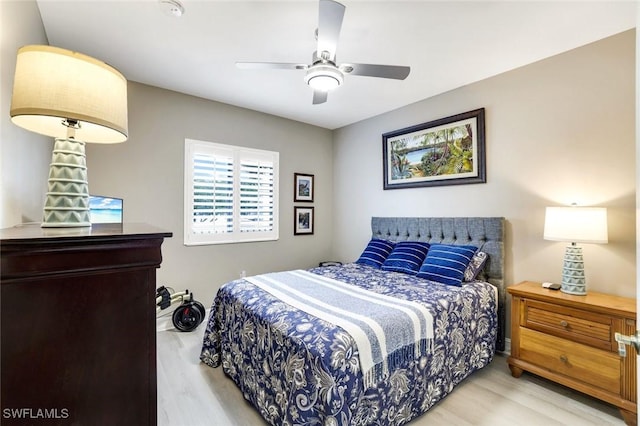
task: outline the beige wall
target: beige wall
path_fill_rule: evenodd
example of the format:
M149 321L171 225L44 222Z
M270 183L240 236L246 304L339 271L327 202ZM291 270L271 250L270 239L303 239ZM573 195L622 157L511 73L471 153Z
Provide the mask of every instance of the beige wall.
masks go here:
M40 222L42 218L42 209L47 185L48 167L53 146L53 139L26 131L12 124L10 118L10 108L13 79L17 51L21 46L31 44L48 44L36 3L31 1L0 1L0 155L0 229L28 222Z
M164 261L158 277L161 284L191 289L207 304L217 287L245 270L249 273L311 266L324 259L354 260L369 237L369 218L373 215L499 215L507 218L507 281L513 283L526 279L559 281L564 244L542 240L544 206L572 203L603 206L609 209L610 244L584 246L589 288L629 296L635 296L636 258L635 215L635 34L631 31L332 132L295 122L131 82L129 97L130 140L115 146L88 145L90 192L124 197L126 221L149 222L175 233L164 245ZM183 138L192 138L281 151L281 239L275 242L185 248L182 243ZM381 133L466 111L480 107L486 108L487 144L487 184L382 191ZM0 3L2 45L0 169L0 226L7 227L22 222L40 220L52 141L11 125L8 113L16 49L24 44L47 43L35 1ZM293 172L316 174L316 235L293 236Z
M635 116L635 29L583 47L338 130L334 132L334 228L333 251L337 259L348 261L355 260L370 236L368 218L372 216L503 216L507 219L506 264L506 283L516 283L523 280L560 281L564 243L543 240L544 207L576 203L580 205L608 207L609 245L583 245L588 285L589 289L635 297ZM487 184L480 184L383 191L382 187L381 134L390 131L475 109L486 108Z
M637 266L640 256L640 200L637 194L640 187L640 122L637 118L640 111L640 86L638 85L640 81L640 32L636 31L635 67L635 80L636 84L635 97L635 113L636 117L635 124L635 141L636 153L635 157L636 171L636 208L635 212L636 228L636 256L635 261ZM636 287L636 296L638 295L640 286L640 272L636 266L636 275L635 279ZM636 24L640 23L640 2L636 4ZM640 312L640 300L636 299L636 312ZM640 369L637 369L636 382L640 381Z
M163 262L158 274L158 283L178 289L190 288L199 300L208 305L222 283L239 277L243 269L248 275L277 270L314 267L321 260L329 260L332 234L332 138L329 130L137 83L131 81L128 86L129 110L129 141L115 145L87 144L87 153L90 193L124 198L124 219L128 222L145 222L173 232L174 236L163 244ZM188 247L183 245L183 206L184 142L185 138L270 150L280 151L280 237L279 241ZM295 172L315 174L315 235L293 236L293 185Z

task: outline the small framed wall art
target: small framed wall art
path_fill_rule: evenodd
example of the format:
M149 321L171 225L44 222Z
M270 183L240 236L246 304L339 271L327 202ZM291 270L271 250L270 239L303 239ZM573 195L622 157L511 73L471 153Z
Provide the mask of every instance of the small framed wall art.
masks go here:
M314 207L304 207L294 206L294 235L312 235L314 232Z
M294 202L314 202L314 175L310 174L294 173Z

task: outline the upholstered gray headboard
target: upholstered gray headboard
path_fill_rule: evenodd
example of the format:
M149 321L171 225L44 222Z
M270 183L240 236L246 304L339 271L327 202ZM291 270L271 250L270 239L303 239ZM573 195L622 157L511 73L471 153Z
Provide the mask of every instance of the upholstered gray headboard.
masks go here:
M417 217L373 217L371 221L372 237L396 241L403 241L407 240L460 245L474 245L489 255L484 271L484 279L497 287L499 296L498 318L499 324L496 349L503 352L505 348L506 304L506 290L504 278L504 217L443 217L439 218Z

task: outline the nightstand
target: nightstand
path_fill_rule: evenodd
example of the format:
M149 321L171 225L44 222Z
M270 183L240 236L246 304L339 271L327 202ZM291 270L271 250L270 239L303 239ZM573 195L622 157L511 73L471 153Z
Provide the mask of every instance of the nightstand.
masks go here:
M592 292L584 296L569 295L559 291L542 288L541 283L527 281L508 288L511 298L511 355L507 361L513 377L520 377L524 370L543 377L617 406L627 424L635 425L637 409L636 368L636 352L627 347L627 357L618 355L618 345L614 338L616 332L627 335L635 334L636 299L627 298Z

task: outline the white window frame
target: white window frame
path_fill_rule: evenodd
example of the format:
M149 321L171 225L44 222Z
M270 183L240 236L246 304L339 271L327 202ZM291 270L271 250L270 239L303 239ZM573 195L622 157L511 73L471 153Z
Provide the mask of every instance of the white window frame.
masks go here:
M188 246L200 245L268 241L279 240L279 156L278 152L221 144L190 139L185 139L184 170L184 244ZM231 159L232 165L228 170L233 172L232 183L232 204L231 225L232 231L216 232L214 224L201 226L194 226L195 171L194 156L206 156ZM270 202L266 203L271 212L270 230L254 230L246 228L247 222L241 222L242 218L240 213L242 197L240 188L241 180L241 165L247 165L248 162L268 165L267 169L272 165L273 173L271 186L267 185L267 189L271 190ZM243 223L244 230L239 229Z

